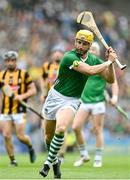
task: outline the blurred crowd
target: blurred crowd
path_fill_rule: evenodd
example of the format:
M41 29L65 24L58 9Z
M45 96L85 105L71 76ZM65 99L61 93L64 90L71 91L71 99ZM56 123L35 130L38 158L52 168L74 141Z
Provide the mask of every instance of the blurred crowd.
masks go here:
M44 61L49 60L50 51L54 48L60 48L66 51L71 49L74 39L75 32L82 27L76 23L76 18L78 14L82 11L86 10L90 10L93 12L95 20L103 36L108 44L115 48L118 54L119 59L123 64L127 64L127 69L124 71L119 70L119 68L116 68L116 72L120 90L119 104L130 114L129 98L130 96L130 81L129 74L130 64L129 60L130 54L130 20L129 22L130 13L129 15L115 9L110 8L110 4L113 1L109 1L109 9L107 9L108 3L104 4L105 0L104 1L88 0L77 1L77 0L31 0L26 1L26 0L21 1L13 0L1 0L0 7L0 69L4 68L2 57L3 53L8 50L15 50L19 52L19 57L18 66L21 68L27 69L36 83L38 91L38 95L31 100L34 107L40 112L41 105L39 102L40 91L39 88L39 79L41 75L42 71L41 67ZM108 106L108 112L106 118L105 127L109 129L111 133L115 133L130 134L130 123L123 118L114 108ZM40 126L40 120L33 114L29 112L28 124L27 131L34 133L34 138L38 133L38 129ZM102 50L104 53L104 49L102 46ZM95 40L99 40L95 38Z

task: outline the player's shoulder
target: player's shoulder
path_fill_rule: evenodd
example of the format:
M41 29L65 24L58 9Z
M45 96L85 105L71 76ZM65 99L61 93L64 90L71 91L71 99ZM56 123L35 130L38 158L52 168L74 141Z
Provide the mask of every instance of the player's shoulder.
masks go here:
M22 69L18 68L17 70L20 76L29 76L29 74L28 70L24 69Z
M45 66L49 64L49 61L45 61L42 66Z
M2 69L1 71L0 69L0 74L3 74L6 70L7 69Z
M48 66L52 64L53 63L49 61L45 61L42 66L43 68L47 68Z
M26 69L22 69L18 68L17 71L25 73L28 71Z
M73 50L67 51L63 54L65 55L74 54L76 54L76 50L75 49L71 49Z
M6 69L2 69L1 71L0 69L0 77L1 77L8 71Z
M72 50L65 52L64 56L62 57L64 58L68 58L77 57L77 55L75 49L72 49Z

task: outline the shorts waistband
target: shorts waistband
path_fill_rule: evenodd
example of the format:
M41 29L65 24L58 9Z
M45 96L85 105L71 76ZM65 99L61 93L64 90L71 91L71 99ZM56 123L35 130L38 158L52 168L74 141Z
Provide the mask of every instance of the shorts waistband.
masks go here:
M67 100L80 100L78 98L65 96L60 93L57 91L52 87L51 89L52 93L58 96Z

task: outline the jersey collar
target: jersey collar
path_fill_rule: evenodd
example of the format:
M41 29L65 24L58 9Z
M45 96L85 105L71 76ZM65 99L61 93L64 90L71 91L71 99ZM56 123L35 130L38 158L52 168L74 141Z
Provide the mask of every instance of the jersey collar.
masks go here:
M82 62L85 62L87 60L88 56L88 51L86 57L87 58L82 59L84 58L80 58Z

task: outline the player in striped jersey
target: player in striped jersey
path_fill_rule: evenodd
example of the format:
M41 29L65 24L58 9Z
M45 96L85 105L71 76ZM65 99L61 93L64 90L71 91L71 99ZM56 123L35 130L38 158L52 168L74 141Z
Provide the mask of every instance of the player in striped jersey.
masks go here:
M42 70L42 77L40 79L40 88L42 93L41 96L41 100L43 103L45 99L48 93L48 92L54 83L57 77L58 73L60 60L62 59L64 53L64 49L62 48L55 48L53 49L52 49L50 57L49 57L50 59L43 63Z
M15 51L8 51L3 56L6 68L6 69L1 71L0 74L0 88L2 88L7 85L11 85L10 86L14 94L14 97L9 97L3 93L2 94L2 107L1 111L0 120L2 124L2 133L4 137L6 149L10 159L10 164L17 167L17 163L15 159L14 150L12 140L12 136L13 130L15 130L17 138L28 147L30 158L30 162L32 163L35 161L36 157L35 152L33 148L31 140L29 136L25 134L26 118L26 108L20 104L21 99L22 100L27 101L28 98L32 96L36 93L36 89L34 83L33 83L31 78L28 73L24 70L18 69L17 66L18 53Z

